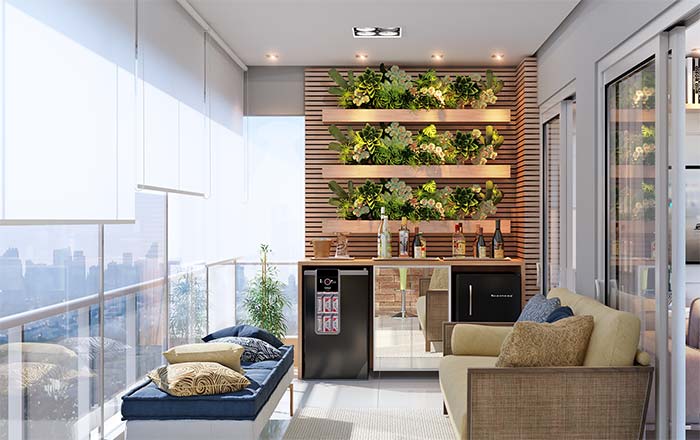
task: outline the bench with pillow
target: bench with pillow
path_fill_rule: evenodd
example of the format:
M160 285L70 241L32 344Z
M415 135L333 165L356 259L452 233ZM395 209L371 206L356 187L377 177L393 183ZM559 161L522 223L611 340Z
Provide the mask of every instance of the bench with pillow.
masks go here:
M201 438L214 439L257 439L286 391L291 388L294 372L294 355L292 346L285 346L275 338L271 340L267 335L262 337L273 344L267 345L275 353L262 353L258 359L255 350L246 349L244 355L240 357L240 364L234 364L221 353L202 358L199 354L199 359L224 365L227 370L242 371L248 385L237 391L216 394L180 396L173 392L168 393L152 379L156 370L150 374L151 378L128 391L122 398L122 417L126 422L126 439L131 440L150 440L154 438L183 439ZM250 340L263 340L252 336L240 337L242 325L217 332L204 338L204 342L212 342L217 344L192 344L188 346L176 347L165 353L172 367L179 362L192 362L198 356L196 349L203 351L209 346L233 345L238 342L245 344L256 344ZM276 354L275 360L268 358Z

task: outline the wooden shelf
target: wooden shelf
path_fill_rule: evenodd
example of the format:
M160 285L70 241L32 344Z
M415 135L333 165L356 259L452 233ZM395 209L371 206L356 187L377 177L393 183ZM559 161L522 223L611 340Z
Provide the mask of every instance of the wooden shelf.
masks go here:
M496 123L510 123L511 115L510 109L452 109L430 110L384 109L354 109L322 108L322 123L363 123L386 122L421 123L457 123L472 122L485 123L489 122Z
M438 220L430 221L408 222L409 231L413 231L417 225L422 233L437 234L452 234L454 231L454 224L462 222L464 233L468 235L473 235L477 224L483 227L485 234L492 234L495 229L495 222L492 218L485 220ZM380 224L380 220L353 220L331 219L322 219L322 233L327 234L343 233L372 235L376 234ZM506 219L501 219L501 229L502 233L506 234L511 232L511 221ZM395 233L400 227L400 220L391 220L389 223L390 230Z
M453 179L476 178L490 178L495 179L511 177L511 165L437 165L421 166L399 165L325 165L322 169L322 178L328 179L379 178L424 178L433 179L440 178Z
M609 122L632 123L654 123L656 119L655 109L616 109L609 112Z

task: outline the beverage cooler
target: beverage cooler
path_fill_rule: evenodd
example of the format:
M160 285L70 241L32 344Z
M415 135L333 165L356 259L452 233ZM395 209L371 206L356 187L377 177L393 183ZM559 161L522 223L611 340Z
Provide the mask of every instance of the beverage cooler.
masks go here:
M370 300L372 291L371 274L369 268L320 268L313 270L303 270L303 310L302 323L303 339L302 362L302 379L367 379L369 369L369 354Z
M521 275L514 273L453 273L452 320L462 322L515 322L519 316L521 309Z

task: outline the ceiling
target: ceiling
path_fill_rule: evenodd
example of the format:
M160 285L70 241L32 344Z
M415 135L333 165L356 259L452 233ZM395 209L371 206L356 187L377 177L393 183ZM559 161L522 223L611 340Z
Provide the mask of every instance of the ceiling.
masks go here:
M533 54L579 2L575 0L357 0L188 0L191 4L248 66L275 65L301 66L362 64L355 58L357 53L367 54L368 58L364 63L375 64L382 62L406 65L423 65L431 63L431 53L443 53L445 58L440 63L446 65L515 65L524 57ZM399 39L357 39L352 36L352 26L401 26L403 36ZM505 54L502 62L492 60L491 55L497 52ZM279 54L279 60L271 61L265 57L269 53Z

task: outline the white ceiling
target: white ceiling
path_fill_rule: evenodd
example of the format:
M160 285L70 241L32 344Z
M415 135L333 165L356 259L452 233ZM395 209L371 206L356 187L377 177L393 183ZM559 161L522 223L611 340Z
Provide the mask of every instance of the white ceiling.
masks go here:
M577 4L579 0L296 0L189 0L191 4L247 65L345 65L358 62L355 57L356 52L365 53L369 56L368 65L382 62L406 65L424 65L431 62L431 54L437 52L444 53L443 65L485 65L498 64L491 59L492 52L505 53L503 64L515 65L524 57L533 54ZM403 35L400 39L356 39L352 37L352 26L401 26ZM265 58L266 53L279 53L279 60L273 63Z

